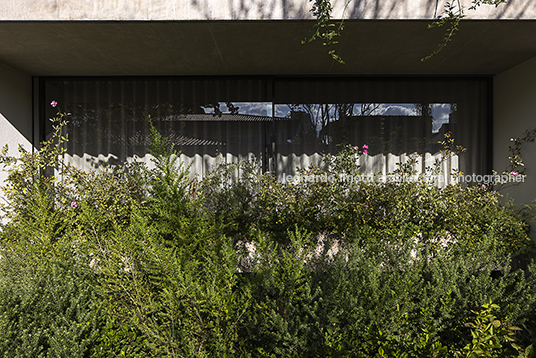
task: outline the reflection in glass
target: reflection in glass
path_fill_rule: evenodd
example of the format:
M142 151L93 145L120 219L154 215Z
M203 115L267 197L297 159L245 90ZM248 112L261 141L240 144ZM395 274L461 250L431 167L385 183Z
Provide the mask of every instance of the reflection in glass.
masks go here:
M438 104L410 103L351 103L349 104L275 104L276 117L287 120L277 120L275 125L277 175L281 181L286 175L295 175L297 167L306 167L312 165L319 165L323 154L334 154L345 144L362 147L365 143L369 147L367 156L361 158L362 173L387 173L396 169L396 165L415 152L422 157L424 165L431 165L433 160L438 157L441 148L438 142L443 139L444 134L450 130L449 124L455 122L457 104L442 103Z
M46 79L43 104L57 99L60 109L72 113L68 129L69 141L65 160L81 168L90 169L106 163L117 164L130 160L140 160L152 165L148 151L150 122L181 151L181 159L194 176L202 176L218 163L232 163L255 159L261 166L261 171L271 171L280 180L286 175L295 175L296 169L320 164L322 155L337 152L341 144L368 145L368 154L361 158L361 170L365 173L387 173L392 171L412 153L420 155L420 172L437 160L441 148L439 142L447 132L452 132L458 144L468 148L467 154L448 163L449 168L471 173L486 173L489 166L489 147L488 82L484 79L363 79L321 78L199 78L127 79ZM52 117L56 109L47 106L46 118Z
M193 176L202 175L219 163L235 163L246 160L262 161L265 154L267 124L272 122L272 103L255 101L255 91L251 91L246 87L234 91L235 99L218 87L225 87L225 83L200 81L144 81L89 80L79 81L47 82L47 92L55 94L62 106L71 113L68 129L69 139L65 161L83 169L95 168L106 163L117 164L132 160L139 160L151 165L148 147L150 140L150 122L180 150L183 163L189 167ZM217 97L223 97L221 102Z

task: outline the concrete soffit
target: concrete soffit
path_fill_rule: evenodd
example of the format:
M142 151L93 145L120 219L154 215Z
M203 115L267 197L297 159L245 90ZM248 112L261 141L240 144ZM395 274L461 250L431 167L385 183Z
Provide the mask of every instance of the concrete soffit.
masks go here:
M0 1L0 62L34 76L115 76L198 75L482 75L495 75L536 56L536 0L511 0L498 7L482 6L475 11L467 11L468 19L462 22L459 32L446 49L429 61L421 62L421 58L434 51L442 40L446 29L427 29L430 20L440 14L446 1L440 0L351 0L333 0L335 17L346 17L345 29L335 48L347 65L342 65L332 60L327 48L318 43L300 45L301 41L310 33L313 23L309 0L20 0L16 1ZM463 0L462 4L467 8L472 0Z
M427 30L428 20L348 20L336 49L347 63L342 65L333 61L327 53L328 49L320 43L301 45L301 40L310 33L314 20L260 20L256 21L0 21L0 62L33 76L112 76L209 75L495 75L536 56L536 20L464 20L460 26L460 31L446 49L429 61L421 62L421 58L436 49L444 34L444 29Z

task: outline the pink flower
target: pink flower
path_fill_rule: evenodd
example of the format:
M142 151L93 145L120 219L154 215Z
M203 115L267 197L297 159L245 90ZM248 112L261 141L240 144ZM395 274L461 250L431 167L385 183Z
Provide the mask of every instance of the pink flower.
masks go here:
M366 150L363 150L363 154L367 155L368 154L368 150L364 149Z
M363 149L367 150L369 148L367 144L364 144L363 147Z
M54 100L49 104L53 107L56 107L58 103Z
M358 146L354 146L353 148L354 150L358 150L360 148Z
M484 188L485 190L486 186L485 184L484 184L482 184L482 188Z
M520 174L518 172L514 172L514 171L510 173L512 176L517 176Z
M77 207L77 203L73 201L72 203L71 201L71 207Z

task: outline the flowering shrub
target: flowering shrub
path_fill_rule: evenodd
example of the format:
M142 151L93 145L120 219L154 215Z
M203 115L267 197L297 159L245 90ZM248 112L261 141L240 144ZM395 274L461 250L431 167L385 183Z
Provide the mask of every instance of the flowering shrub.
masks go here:
M516 271L512 267L512 257L533 255L526 223L498 202L498 193L476 186L465 189L458 185L441 188L425 183L398 182L374 183L335 181L306 180L286 184L277 182L269 173L261 174L254 162L216 167L201 183L192 182L171 144L153 129L151 151L156 162L153 170L136 163L84 173L59 161L65 139L60 133L67 116L58 112L53 137L34 153L22 152L18 159L2 153L0 160L10 168L5 209L10 220L0 231L0 350L6 356L162 357L187 356L307 356L368 357L399 356L449 356L471 349L471 334L465 326L475 310L491 300L502 308L501 318L522 329L511 336L518 346L503 342L490 348L495 356L516 357L534 338L536 315L536 268L531 263ZM322 165L300 171L302 177L358 173L357 158L367 154L367 145L343 147L338 155L326 157ZM400 166L399 174L411 174L411 162ZM52 167L57 175L47 175ZM478 320L476 326L486 329Z
M492 255L517 257L529 254L533 251L533 243L529 236L529 226L521 217L500 203L500 194L485 187L476 186L464 187L460 183L442 188L423 179L426 173L422 174L422 180L406 180L415 176L415 158L401 164L395 173L400 180L386 182L362 181L352 181L344 179L359 173L358 159L363 152L356 146L347 145L336 155L328 155L320 166L298 170L299 181L279 184L271 175L261 174L252 162L239 164L244 175L231 181L230 174L236 172L236 165L222 165L212 172L201 184L205 205L223 226L226 234L243 241L244 234L254 229L262 232L272 239L284 244L288 238L287 232L296 225L306 228L315 233L330 232L347 242L364 242L375 243L386 241L398 244L417 240L422 244L428 244L433 252L445 250L437 243L448 236L449 245L456 243L468 248L473 247L488 237L493 243ZM442 162L438 163L428 171L437 174ZM452 148L452 142L449 136L445 143ZM443 158L455 153L450 148Z

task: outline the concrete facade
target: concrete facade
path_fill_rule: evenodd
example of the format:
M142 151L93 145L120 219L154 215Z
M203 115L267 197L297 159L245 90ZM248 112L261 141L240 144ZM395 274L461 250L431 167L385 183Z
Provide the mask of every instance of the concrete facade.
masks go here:
M312 15L309 10L312 3L306 0L181 0L20 0L16 1L5 1L0 4L0 20L70 20L229 20L282 20L311 19ZM333 0L333 17L353 19L431 19L440 15L447 1L421 0ZM521 0L511 0L495 9L491 6L483 6L476 11L467 11L467 17L473 19L536 19L536 2ZM462 0L461 4L467 9L471 4L471 0Z
M494 125L493 129L494 135L494 169L500 172L507 166L509 153L508 148L511 143L510 138L522 138L524 131L536 128L536 57L494 77ZM526 168L526 177L525 183L505 188L504 193L507 199L513 199L515 204L524 204L536 199L536 143L528 143L523 146L522 153Z
M32 81L29 75L4 65L0 63L0 146L9 145L9 155L17 155L19 144L23 145L26 150L32 151L32 137L33 133L32 126ZM7 173L0 168L0 184L1 186L7 176ZM0 188L0 198L2 193Z
M19 143L24 145L26 149L31 151L32 131L32 81L29 75L4 65L0 63L0 121L2 130L0 132L0 142L3 145L8 144L10 148L10 152L16 152Z

